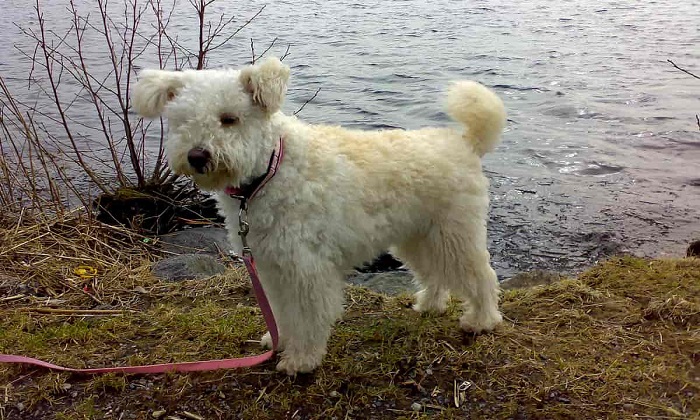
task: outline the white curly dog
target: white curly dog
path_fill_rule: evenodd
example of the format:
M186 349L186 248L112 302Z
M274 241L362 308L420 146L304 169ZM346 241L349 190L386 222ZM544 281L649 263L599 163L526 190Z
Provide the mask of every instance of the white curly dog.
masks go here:
M481 157L498 145L506 120L503 103L492 91L473 81L454 82L447 93L447 111L452 118L462 124L464 129L428 128L410 131L402 130L359 131L333 126L309 124L281 112L291 70L274 57L244 68L195 71L142 70L133 93L133 106L140 115L151 118L163 115L168 118L169 132L165 147L170 166L177 173L191 176L202 189L216 191L220 207L226 217L230 240L237 242L239 202L223 191L244 187L266 172L270 158L281 137L284 141L284 158L275 176L249 204L250 246L255 255L261 279L279 327L281 356L276 369L291 374L311 371L322 363L333 323L342 315L344 278L350 268L372 259L387 249L409 266L424 289L416 294L415 310L445 312L450 292L464 300L464 311L459 323L464 330L474 332L490 331L503 319L498 308L499 288L487 248L488 181L482 172ZM263 337L262 345L271 346L269 333Z

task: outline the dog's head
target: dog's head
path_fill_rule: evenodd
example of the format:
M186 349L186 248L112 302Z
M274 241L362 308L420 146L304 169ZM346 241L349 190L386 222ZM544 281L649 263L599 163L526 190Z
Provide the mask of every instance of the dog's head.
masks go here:
M279 111L284 101L290 69L275 58L269 58L259 63L237 70L188 70L184 71L144 70L140 73L132 97L133 106L141 116L152 118L162 115L168 119L168 137L165 148L170 167L177 173L191 176L202 188L214 190L241 184L258 175L264 170L276 142L273 127L273 115Z

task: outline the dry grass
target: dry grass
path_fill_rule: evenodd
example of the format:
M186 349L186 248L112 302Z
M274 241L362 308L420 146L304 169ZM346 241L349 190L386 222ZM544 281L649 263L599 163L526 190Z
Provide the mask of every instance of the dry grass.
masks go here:
M148 261L155 259L157 252L149 239L125 229L96 222L83 213L74 212L58 219L37 221L19 218L5 220L0 226L0 275L0 293L12 296L13 306L40 303L47 307L81 308L92 305L113 306L129 306L131 301L121 301L122 294L134 281L128 281L146 269Z
M700 259L657 261L622 258L600 264L579 277L543 286L505 292L502 307L508 321L494 333L475 337L459 332L455 304L445 316L422 316L410 310L410 297L389 298L358 288L349 288L346 316L335 328L324 365L312 374L290 378L275 372L273 362L252 369L186 374L84 377L16 366L0 366L0 418L57 419L145 418L162 411L173 418L500 418L699 418L700 414L700 331L697 318L700 301ZM193 360L259 353L256 341L265 329L241 269L234 267L224 276L202 281L166 283L152 277L147 269L153 256L140 238L79 223L60 222L53 226L24 226L2 230L0 293L0 351L34 356L74 367ZM87 293L72 270L77 263L99 267ZM36 288L17 293L18 284L36 284ZM100 308L108 312L75 312ZM47 307L68 312L43 312ZM22 293L22 298L5 299Z

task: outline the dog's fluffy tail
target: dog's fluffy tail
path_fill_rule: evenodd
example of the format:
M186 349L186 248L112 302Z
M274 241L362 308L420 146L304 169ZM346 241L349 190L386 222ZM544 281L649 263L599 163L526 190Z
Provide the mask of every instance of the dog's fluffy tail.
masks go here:
M506 123L506 114L504 106L500 98L492 91L479 83L471 81L458 81L452 83L448 90L447 101L447 112L450 117L464 125L466 130L465 137L471 144L477 154L481 157L488 152L493 151L500 141L502 132Z

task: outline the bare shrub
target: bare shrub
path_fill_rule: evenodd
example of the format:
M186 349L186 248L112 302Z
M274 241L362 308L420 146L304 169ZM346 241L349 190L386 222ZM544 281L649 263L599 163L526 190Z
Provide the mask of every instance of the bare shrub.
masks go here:
M144 192L169 205L197 194L196 188L168 171L162 148L166 129L163 120L146 122L131 113L130 92L138 70L144 66L176 69L205 67L209 54L221 48L263 12L264 6L240 24L231 16L220 14L210 20L208 12L218 0L188 0L190 9L198 22L197 42L184 42L172 27L175 19L185 19L182 13L175 16L177 0L121 0L117 3L106 0L78 4L73 0L66 0L67 20L47 17L40 1L35 0L36 23L19 29L36 45L30 50L20 50L31 64L27 78L29 87L38 99L34 102L23 102L0 75L0 206L3 214L18 214L28 209L35 213L60 214L68 205L80 205L90 208L92 196L109 197L114 202L115 192L126 189Z

